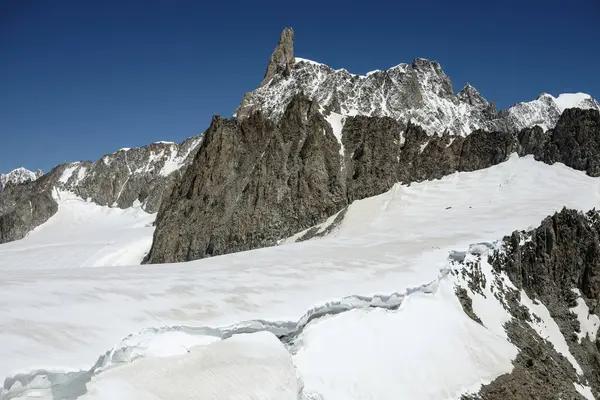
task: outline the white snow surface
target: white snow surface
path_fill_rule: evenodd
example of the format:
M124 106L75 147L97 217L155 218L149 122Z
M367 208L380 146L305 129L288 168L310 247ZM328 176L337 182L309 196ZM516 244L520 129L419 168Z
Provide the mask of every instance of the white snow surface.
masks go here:
M454 292L454 283L448 279L442 280L435 294L419 293L408 296L396 313L377 308L371 311L355 310L324 319L308 326L301 335L302 346L293 359L303 380L306 394L317 393L327 400L366 399L391 400L400 398L417 399L436 399L459 398L460 394L489 382L498 375L512 370L511 362L517 354L517 349L505 339L466 317Z
M53 196L58 204L58 212L47 221L33 230L23 239L0 245L0 271L27 269L34 276L39 273L32 270L49 269L64 269L106 266L116 266L140 264L145 254L150 248L154 229L152 225L156 215L146 213L139 205L126 209L112 208L85 201L70 192L55 190Z
M130 364L110 370L94 378L88 386L89 393L80 398L90 400L112 400L117 398L154 399L198 399L209 400L232 399L297 400L300 390L291 356L280 341L272 334L267 332L260 332L251 334L238 334L228 339L215 341L191 348L188 352L168 358L159 359L151 357L136 360Z
M585 399L590 400L596 400L592 392L592 390L589 386L576 383L574 383L574 386L578 393L582 395Z
M474 296L473 309L482 317L485 328L466 317L452 292L453 278L441 272L448 266L448 251L468 248L470 244L499 239L513 231L535 227L543 218L565 206L585 210L599 206L600 181L560 164L548 165L514 155L506 163L470 173L456 173L439 180L394 186L389 192L353 203L339 227L325 238L179 264L89 268L107 246L88 240L111 230L113 239L129 229L145 230L152 217L129 210L102 208L71 198L82 213L72 217L61 205L58 214L23 240L0 245L0 376L7 377L42 369L53 371L89 370L102 355L109 355L88 387L90 398L185 398L184 388L208 391L201 382L228 382L232 375L240 393L257 393L254 398L270 399L282 382L290 383L292 371L280 345L264 334L251 345L220 339L224 332L240 332L272 326L304 326L294 345L293 360L305 394L324 395L326 399L404 398L434 399L450 398L465 390L477 390L480 385L511 369L510 361L516 353L500 328L504 313ZM310 320L311 313L329 307L355 310ZM398 311L366 308L383 302L376 294L392 295L386 302L399 305ZM275 389L265 394L246 377L255 376L257 382L271 374L267 387ZM218 363L219 374L196 367L208 358ZM262 349L266 359L256 360L247 354ZM122 249L128 249L132 242L114 241ZM563 344L545 330L555 347ZM124 213L110 223L112 212ZM18 381L11 390L21 393ZM531 306L536 314L546 318L540 310ZM270 364L284 366L273 372ZM40 386L48 383L38 376ZM236 361L250 359L249 364ZM550 321L543 319L545 329ZM113 221L129 221L120 225Z
M340 146L339 154L342 156L342 164L343 166L344 148L342 138L342 134L343 126L346 118L342 115L334 112L332 112L324 119L331 125L332 131L338 142Z
M569 108L580 108L584 109L593 108L600 108L600 104L588 94L579 92L577 93L565 93L561 94L557 97L554 100L561 112Z
M577 288L572 290L578 295L577 302L577 306L569 309L576 314L580 327L580 331L577 335L580 344L582 339L587 337L590 341L594 342L596 339L597 333L600 326L600 319L597 315L590 313L589 307L581 296L581 292Z

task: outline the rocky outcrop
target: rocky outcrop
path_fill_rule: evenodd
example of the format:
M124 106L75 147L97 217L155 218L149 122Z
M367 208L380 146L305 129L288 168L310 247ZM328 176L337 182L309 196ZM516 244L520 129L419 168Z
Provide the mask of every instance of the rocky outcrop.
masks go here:
M47 174L35 180L27 179L18 184L8 183L5 189L0 195L0 243L21 239L32 229L46 221L59 209L52 192L57 189L69 191L98 205L127 208L138 202L146 212L152 213L157 211L164 195L172 189L173 185L193 158L202 138L198 136L190 138L179 144L167 142L154 143L147 146L130 149L122 149L114 153L106 155L94 163L88 161L63 164L56 167Z
M227 120L215 118L206 134L207 140L183 178L159 212L153 246L148 258L149 262L176 262L273 245L279 240L319 224L355 200L380 194L390 189L396 182L407 183L440 178L457 171L473 171L504 162L513 152L522 155L534 154L536 159L548 163L559 161L593 175L597 172L600 129L598 110L566 110L554 129L545 132L540 128L527 129L516 135L506 132L490 132L478 130L465 137L458 135L429 136L422 127L410 122L406 124L389 117L342 116L330 110L323 110L318 103L298 94L288 106L282 118L276 123L259 111L246 118Z
M506 133L493 133L482 131L477 131L466 137L449 135L441 136L429 136L420 126L410 123L405 126L390 118L354 117L347 119L343 132L343 142L346 153L345 158L347 193L349 201L371 196L387 191L397 182L408 183L440 178L457 171L472 171L494 165L506 160L511 153L518 151L518 144L513 135Z
M492 116L496 113L496 108L495 104L488 102L474 87L467 83L463 89L457 94L458 99L465 103L470 105Z
M545 132L538 127L522 130L518 136L523 148L522 154L533 154L536 160L551 164L559 161L572 168L584 171L591 176L600 176L600 111L591 109L585 110L575 108L565 110L553 130Z
M184 261L275 244L278 239L297 232L299 227L309 227L335 213L346 204L339 154L339 144L315 104L298 95L289 105L283 118L277 125L258 112L240 122L214 117L194 161L159 211L153 245L149 255L149 262Z
M583 398L575 385L588 387L597 399L600 394L600 341L596 336L578 335L583 329L572 309L577 305L577 301L584 301L590 313L598 313L597 303L600 297L600 216L595 209L584 214L574 210L563 209L562 211L544 219L538 228L528 232L516 232L504 238L503 245L490 256L488 261L497 274L505 273L517 289L523 291L538 304L543 303L558 326L581 373L577 373L572 363L559 353L547 339L541 337L532 329L531 324L538 317L519 306L520 291L513 291L512 300L507 301L513 319L504 326L509 338L520 350L511 373L500 376L489 384L483 386L477 395L465 395L463 399L480 399Z
M355 200L383 193L397 182L411 182L438 178L456 171L470 171L490 166L506 160L511 153L518 150L516 138L509 134L478 131L466 137L454 136L428 136L422 128L411 123L405 125L389 117L346 117L340 143L332 127L319 111L318 104L298 94L289 105L277 125L258 111L248 118L229 120L214 118L194 161L159 211L153 245L147 261L152 263L177 262L273 245L278 241L321 222Z
M399 121L410 121L423 127L429 135L447 133L464 136L477 129L484 129L492 131L508 131L505 120L490 107L482 107L463 101L453 93L452 84L438 62L419 58L408 64L401 64L384 71L375 71L364 76L352 74L344 69L335 70L328 66L295 57L295 62L291 68L289 75L280 74L273 77L268 85L264 83L252 92L246 93L235 114L237 118L245 118L259 110L267 117L276 121L280 119L293 96L302 93L325 109L331 109L345 116L352 116L356 115L382 117L386 116Z
M9 183L0 195L0 243L21 239L32 229L47 221L50 217L56 213L58 207L52 196L52 186L55 174L49 173L32 182L28 180L18 184Z
M295 61L294 56L294 32L292 28L285 28L281 34L279 42L270 58L264 78L260 86L267 84L275 76L280 75L287 78L291 73Z

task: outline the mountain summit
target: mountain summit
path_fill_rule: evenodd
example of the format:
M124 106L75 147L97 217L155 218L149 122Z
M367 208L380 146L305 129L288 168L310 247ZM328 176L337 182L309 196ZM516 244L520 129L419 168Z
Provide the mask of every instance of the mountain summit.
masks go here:
M295 95L301 93L325 110L334 112L342 116L363 116L390 117L399 121L416 123L424 128L429 135L447 133L464 136L478 129L493 131L516 132L523 128L539 125L545 130L553 128L564 109L572 107L600 109L599 103L586 94L562 94L556 98L540 99L527 103L517 103L506 112L496 110L495 105L487 100L471 85L467 84L458 94L454 93L451 81L438 62L420 58L415 59L411 64L399 64L387 70L376 70L363 75L353 74L344 69L334 69L324 64L294 56L293 45L294 33L287 27L281 35L280 40L269 62L264 79L256 90L246 94L234 115L240 120L259 110L274 121L280 121L287 106Z
M294 63L294 32L292 28L285 28L281 34L279 42L270 58L264 78L260 85L262 86L269 82L276 75L281 74L285 77L290 76Z
M0 192L2 192L5 186L10 182L15 184L19 184L28 181L33 181L35 180L44 174L39 168L36 172L33 172L24 168L20 167L6 174L0 174Z

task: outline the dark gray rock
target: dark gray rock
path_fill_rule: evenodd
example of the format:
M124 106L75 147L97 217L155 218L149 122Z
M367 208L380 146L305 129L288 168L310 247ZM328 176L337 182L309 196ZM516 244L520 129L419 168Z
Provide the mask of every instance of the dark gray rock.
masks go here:
M596 398L600 393L600 343L584 339L579 343L575 334L580 328L576 316L568 309L574 306L576 296L571 289L579 289L588 305L596 305L600 294L600 282L598 278L600 271L600 218L595 209L585 214L574 210L564 209L544 220L539 227L529 232L515 232L510 236L505 237L503 250L497 251L488 259L496 272L505 272L517 288L525 291L530 298L539 300L546 306L565 338L571 352L584 372L584 377L578 377L569 361L555 351L551 344L537 335L526 323L536 316L521 311L517 305L519 291L507 303L513 318L505 327L510 339L520 350L511 373L500 376L488 385L483 386L479 394L464 396L465 399L504 399L557 398L580 399L584 398L574 390L573 383L584 383L590 386Z
M295 61L294 56L294 32L292 28L285 28L281 34L279 42L271 56L267 68L263 81L261 82L261 86L267 83L275 76L280 74L284 77L288 77L291 73Z
M342 222L349 207L346 207L339 212L338 212L333 221L329 225L325 226L320 225L312 227L297 239L296 242L300 242L320 237L325 237L336 229Z
M466 289L459 287L455 287L455 293L459 301L464 312L468 316L474 321L480 324L482 324L481 320L475 313L472 307L472 300L468 294Z
M317 224L347 205L339 155L339 145L329 126L313 103L300 96L295 96L280 123L276 124L257 113L242 121L214 118L209 128L204 134L205 138L193 162L159 211L152 249L149 254L149 263L183 261L272 245L280 238L285 237Z
M464 102L481 110L490 115L494 115L496 112L496 108L495 104L488 102L474 87L467 83L463 89L457 94L458 99Z
M159 211L153 245L147 261L153 263L183 261L272 245L283 239L320 223L355 200L383 193L398 181L406 183L438 178L456 171L469 171L490 166L503 161L519 147L514 135L479 131L465 138L452 136L430 137L418 125L404 125L389 117L348 117L343 128L343 157L339 154L340 146L329 125L314 103L299 93L289 105L280 121L276 123L257 112L247 118L229 120L214 118L194 161Z
M501 375L489 384L483 386L477 394L462 395L461 400L520 400L543 399L555 399L584 400L585 398L578 393L572 383L580 381L575 371L567 359L557 352L551 344L543 339L527 324L523 320L513 319L506 324L506 328L509 339L519 347L520 351L513 363L515 369L510 373Z
M41 177L34 181L27 181L20 184L8 183L4 190L0 195L0 243L8 242L22 238L32 229L47 221L50 217L56 213L58 207L52 196L51 190L54 179L54 174L50 173Z
M535 159L550 164L560 162L575 169L584 171L591 176L600 176L600 114L598 110L567 109L563 112L554 129L545 133L538 127L524 129L519 134L519 140L523 148L522 154L533 154Z

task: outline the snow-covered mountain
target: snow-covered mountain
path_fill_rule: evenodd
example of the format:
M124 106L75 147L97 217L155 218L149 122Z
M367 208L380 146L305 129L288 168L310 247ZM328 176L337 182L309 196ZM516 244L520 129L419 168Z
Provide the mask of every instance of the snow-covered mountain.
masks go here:
M404 122L410 121L420 125L430 134L450 133L464 136L477 129L516 132L523 128L539 125L546 129L553 128L563 110L571 107L600 109L600 102L583 93L560 95L556 98L545 94L532 102L516 104L506 112L498 112L494 104L488 101L469 83L457 94L454 93L452 83L438 62L417 58L410 64L401 64L386 70L376 70L363 75L353 74L344 69L334 69L324 64L293 56L293 31L287 30L282 33L280 41L270 61L265 79L257 89L245 95L235 114L237 118L244 118L258 109L274 120L279 120L294 95L302 93L319 104L326 113L332 111L343 116L359 115L381 117L387 116Z
M453 93L452 84L438 62L421 59L416 59L410 64L401 64L384 71L377 70L364 75L353 74L344 69L336 70L326 65L300 58L295 58L290 76L274 75L271 80L245 96L236 112L237 118L242 118L259 109L275 120L280 119L284 110L295 94L302 93L322 106L324 110L335 112L344 116L364 115L382 117L386 116L403 121L411 121L422 126L430 133L442 133L447 132L464 136L477 129L496 130L505 130L504 121L497 113L494 105L487 102L472 86L468 85L457 95Z
M34 172L21 167L14 170L6 174L0 174L0 193L8 182L19 184L28 181L33 181L43 175L43 173L40 169Z
M545 130L553 128L555 126L564 110L570 108L593 109L600 110L600 103L589 95L584 93L565 93L555 97L546 93L542 93L537 99L529 102L525 102L517 103L508 110L508 119L517 131L537 124Z
M121 149L114 153L106 155L96 162L85 161L61 164L40 178L25 185L10 186L0 194L0 243L21 239L32 229L45 222L57 212L58 208L54 194L56 190L67 191L83 199L101 206L117 207L123 209L138 205L147 212L154 213L158 210L164 195L170 191L185 167L190 164L203 139L200 135L185 140L181 143L159 142L137 148ZM24 172L17 176L29 178L31 173Z
M124 148L110 154L105 155L96 162L78 162L63 164L56 173L57 179L56 186L61 189L70 191L85 199L89 199L99 205L106 205L124 208L131 207L136 201L140 202L143 208L149 212L157 212L163 192L169 188L173 182L176 173L189 164L202 140L202 136L194 136L179 144L165 141L153 143L147 146L132 148Z

